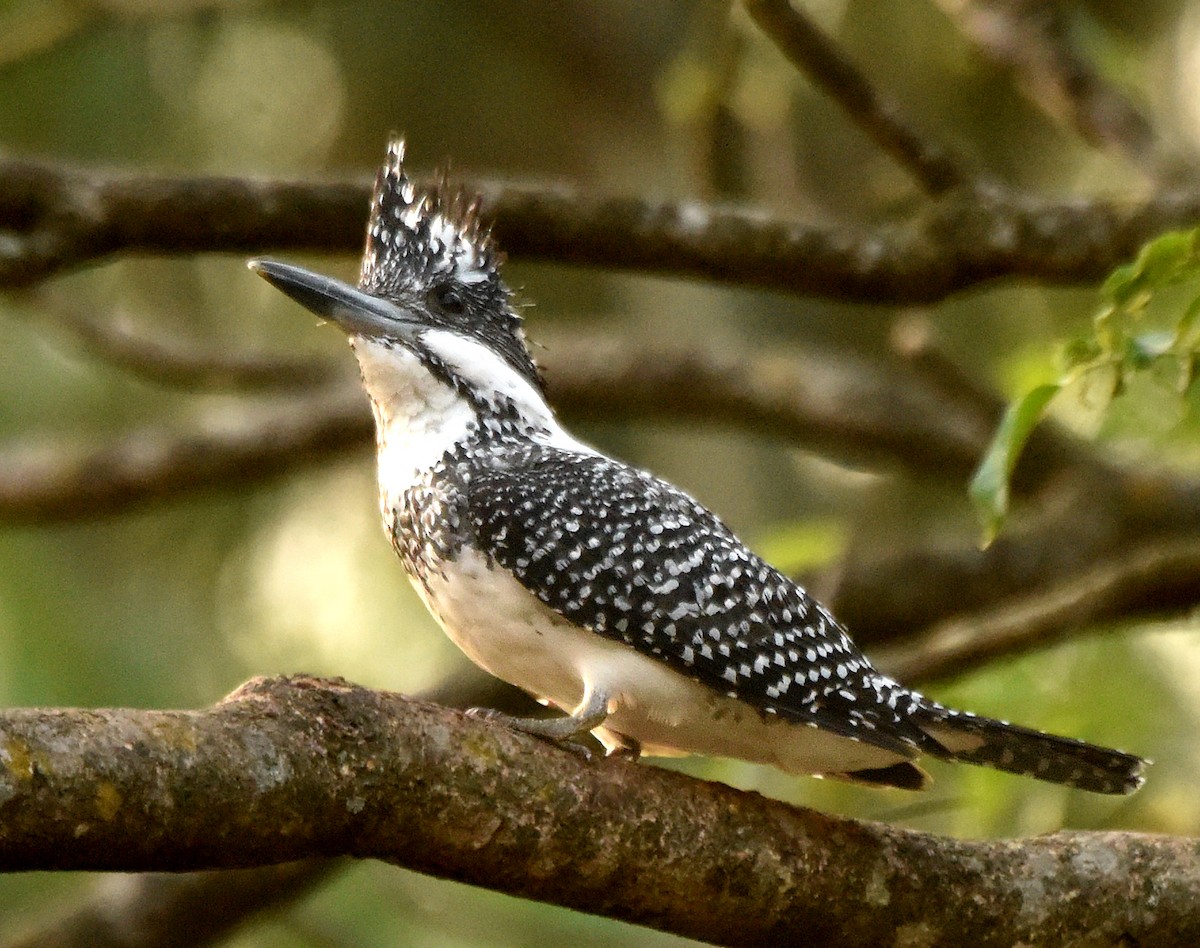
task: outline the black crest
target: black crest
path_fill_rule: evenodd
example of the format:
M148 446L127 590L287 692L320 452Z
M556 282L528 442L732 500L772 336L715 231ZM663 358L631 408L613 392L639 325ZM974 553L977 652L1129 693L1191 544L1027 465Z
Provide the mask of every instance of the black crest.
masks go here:
M499 283L498 272L501 259L488 230L480 222L478 197L469 198L460 191L453 191L443 175L440 186L432 192L419 191L404 169L405 142L396 137L389 142L386 160L376 175L359 287L376 295L385 295L418 278L452 277L468 285Z
M435 190L423 190L413 183L404 169L404 139L394 138L389 142L386 160L377 173L359 282L360 289L422 313L430 323L473 335L493 349L540 388L540 379L526 344L519 317L512 307L510 292L500 278L499 268L503 258L479 216L480 198L451 189L444 175Z

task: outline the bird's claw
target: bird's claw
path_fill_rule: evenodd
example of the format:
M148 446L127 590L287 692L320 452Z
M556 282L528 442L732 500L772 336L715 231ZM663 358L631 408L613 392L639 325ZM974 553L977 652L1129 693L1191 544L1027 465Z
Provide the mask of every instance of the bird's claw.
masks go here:
M515 731L535 737L572 753L590 763L596 756L593 750L577 739L580 734L567 734L557 733L561 730L560 719L521 718L512 716L491 708L473 707L466 710L465 714L470 718L492 722L503 725Z

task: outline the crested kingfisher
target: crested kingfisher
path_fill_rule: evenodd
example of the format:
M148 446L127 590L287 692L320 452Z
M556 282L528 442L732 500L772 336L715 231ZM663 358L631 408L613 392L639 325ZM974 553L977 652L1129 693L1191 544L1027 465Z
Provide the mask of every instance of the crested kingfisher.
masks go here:
M380 501L386 532L417 592L449 637L481 668L567 713L552 719L502 718L512 727L564 743L591 731L610 752L714 755L770 764L790 773L821 775L878 785L920 790L929 780L916 761L922 756L981 765L1100 793L1127 794L1141 786L1145 761L1133 755L948 708L877 671L830 612L802 588L748 549L715 515L674 485L608 456L567 432L551 408L500 268L501 256L480 216L480 203L441 185L422 190L405 173L403 140L393 140L376 179L358 287L286 263L255 259L248 266L288 296L348 334L376 422Z

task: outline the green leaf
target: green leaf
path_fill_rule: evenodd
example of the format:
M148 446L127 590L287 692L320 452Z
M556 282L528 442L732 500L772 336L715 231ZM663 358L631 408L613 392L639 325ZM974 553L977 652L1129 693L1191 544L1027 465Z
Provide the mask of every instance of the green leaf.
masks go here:
M969 492L984 524L984 545L993 541L1007 516L1012 472L1030 434L1056 393L1081 381L1105 386L1100 395L1108 403L1126 393L1127 384L1149 372L1152 380L1165 378L1180 391L1188 391L1195 383L1199 358L1200 297L1194 297L1181 313L1177 307L1170 325L1151 307L1160 291L1188 282L1200 282L1200 229L1165 233L1144 246L1133 261L1115 269L1101 287L1102 304L1093 318L1090 335L1065 344L1060 355L1060 375L1056 383L1034 386L1010 405L970 484Z
M1200 315L1200 297L1197 297L1189 304L1176 324L1175 329L1175 345L1177 349L1188 351L1195 348L1197 342L1193 337L1193 333Z
M969 494L983 521L985 546L990 544L999 532L1008 511L1010 479L1018 459L1033 429L1043 416L1050 401L1061 389L1061 383L1039 385L1022 395L1009 406L985 454L970 483Z
M1200 256L1197 252L1197 230L1168 232L1145 245L1132 263L1119 267L1112 272L1101 288L1102 293L1115 307L1128 310L1143 308L1153 291L1200 275Z

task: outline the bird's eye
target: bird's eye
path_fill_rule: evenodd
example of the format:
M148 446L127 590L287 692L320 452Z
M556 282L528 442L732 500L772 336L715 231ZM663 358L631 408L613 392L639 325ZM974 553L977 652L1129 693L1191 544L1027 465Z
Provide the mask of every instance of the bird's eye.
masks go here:
M452 284L444 283L434 286L430 292L430 300L440 311L448 315L461 315L465 312L466 304L462 295Z

